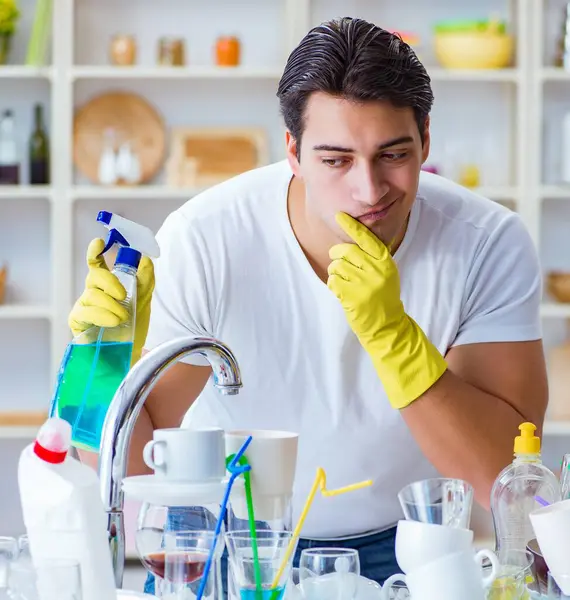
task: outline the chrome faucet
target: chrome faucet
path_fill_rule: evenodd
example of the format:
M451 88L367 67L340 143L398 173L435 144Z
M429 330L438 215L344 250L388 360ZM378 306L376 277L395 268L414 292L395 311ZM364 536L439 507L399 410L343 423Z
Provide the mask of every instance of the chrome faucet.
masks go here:
M125 539L123 510L124 500L122 489L122 481L126 474L129 446L135 423L146 398L156 382L166 371L183 357L197 354L206 358L213 369L213 384L224 395L236 395L242 386L238 363L229 348L215 339L207 338L181 337L161 344L143 356L129 372L116 392L107 413L102 432L99 461L99 474L102 498L107 514L107 523L110 548L117 589L122 587L125 555Z

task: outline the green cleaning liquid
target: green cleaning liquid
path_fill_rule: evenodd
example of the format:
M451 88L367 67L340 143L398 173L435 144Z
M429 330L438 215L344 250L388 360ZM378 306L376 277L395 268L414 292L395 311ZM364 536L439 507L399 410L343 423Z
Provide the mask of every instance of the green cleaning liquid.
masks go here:
M86 344L70 344L63 360L56 389L54 406L58 416L72 424L72 442L75 447L94 452L99 451L103 423L110 403L116 391L129 370L133 346L131 342L102 342Z

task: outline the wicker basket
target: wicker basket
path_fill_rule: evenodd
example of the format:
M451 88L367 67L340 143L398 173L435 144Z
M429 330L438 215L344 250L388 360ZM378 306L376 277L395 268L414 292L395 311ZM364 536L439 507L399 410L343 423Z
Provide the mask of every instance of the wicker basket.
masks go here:
M0 269L0 305L4 303L5 295L6 284L7 274L7 268L8 267L4 266Z
M564 303L570 303L570 273L562 272L554 272L547 273L547 290L552 297L559 302Z

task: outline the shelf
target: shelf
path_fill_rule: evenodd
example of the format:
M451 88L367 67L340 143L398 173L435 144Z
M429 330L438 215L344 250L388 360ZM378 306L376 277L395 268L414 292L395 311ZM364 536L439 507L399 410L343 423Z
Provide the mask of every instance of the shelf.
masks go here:
M52 311L50 307L44 306L8 304L0 305L0 320L27 319L51 319L52 315Z
M546 302L541 305L540 313L542 317L547 318L566 318L570 319L570 303L568 304L550 302Z
M566 199L570 200L570 184L566 186L564 185L546 185L541 187L540 194L542 199Z
M0 66L0 78L19 79L51 79L53 74L53 69L50 67L39 67L20 65L10 66Z
M552 421L546 420L544 424L543 431L543 435L560 436L570 436L570 421Z
M36 185L33 186L29 185L0 185L0 199L29 198L50 198L52 193L52 189L50 186Z
M127 187L107 187L94 185L92 186L83 186L73 188L72 195L75 200L88 199L148 199L152 200L169 199L189 199L206 188L172 188L165 186L154 186L146 185Z
M33 440L35 437L40 427L26 426L0 426L0 440L5 439L28 439Z
M563 70L565 69L554 67L544 67L540 72L540 76L543 81L570 81L570 72Z
M203 66L173 67L144 67L140 66L126 67L102 66L79 66L71 69L69 73L72 79L153 79L279 79L282 74L282 68L272 67L249 67L245 66L231 67Z
M494 82L518 82L520 78L520 72L517 68L503 69L448 69L435 67L435 68L426 67L429 75L433 81Z

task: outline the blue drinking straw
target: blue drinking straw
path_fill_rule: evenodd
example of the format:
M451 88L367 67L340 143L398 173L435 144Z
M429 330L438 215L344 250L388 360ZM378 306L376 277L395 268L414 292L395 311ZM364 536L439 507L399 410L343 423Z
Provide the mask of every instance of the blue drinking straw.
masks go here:
M200 586L197 595L197 600L202 600L202 599L209 574L218 539L222 526L226 512L230 494L235 479L246 472L251 470L250 465L239 466L238 463L242 457L252 440L252 436L249 436L245 441L242 446L226 468L231 474L229 479L221 506L220 514L215 528L214 537L214 541L209 553L208 557L201 580Z

